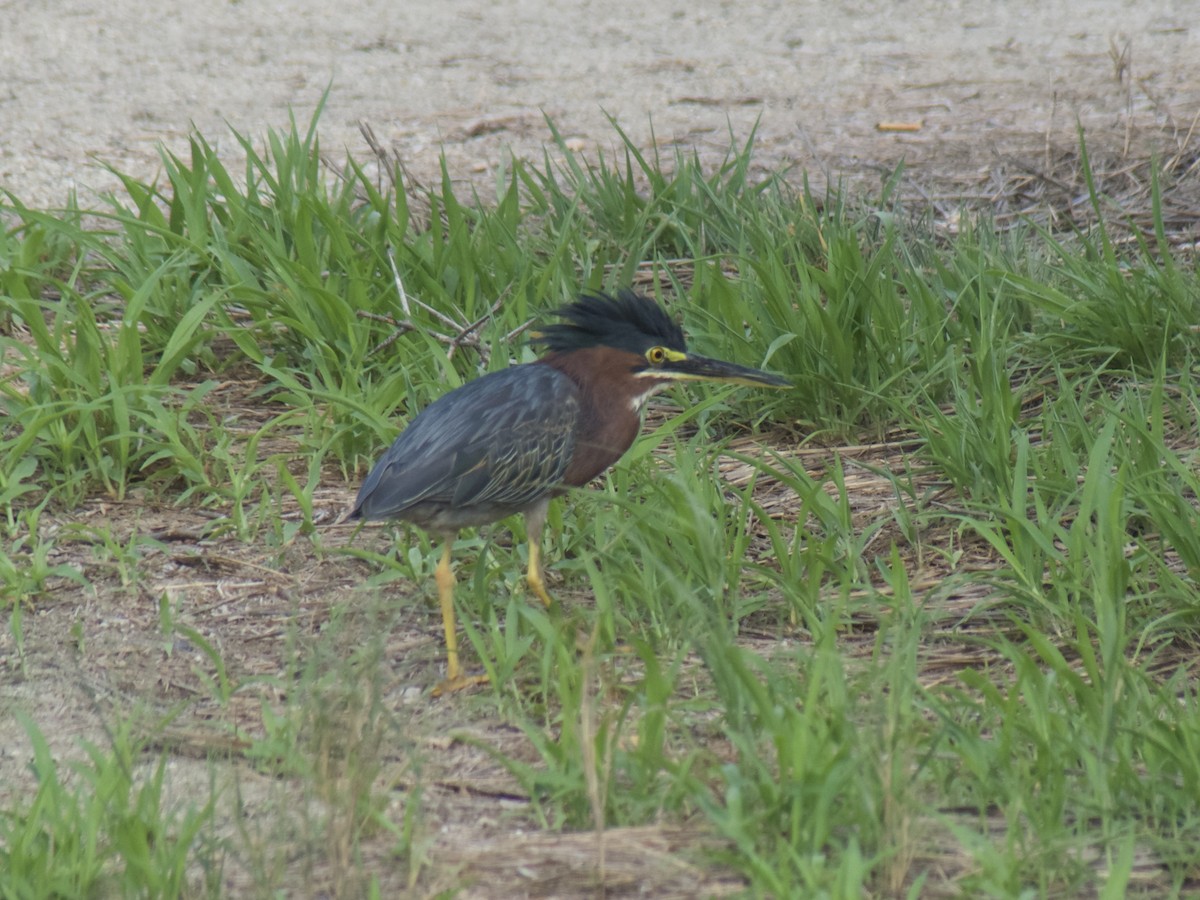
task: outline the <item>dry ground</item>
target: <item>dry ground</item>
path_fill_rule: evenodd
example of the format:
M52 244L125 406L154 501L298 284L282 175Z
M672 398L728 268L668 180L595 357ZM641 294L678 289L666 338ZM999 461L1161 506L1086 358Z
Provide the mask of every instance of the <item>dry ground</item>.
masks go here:
M190 125L236 152L223 123L253 137L285 123L289 106L304 119L331 85L321 127L325 148L367 156L357 125L364 120L423 178L434 176L442 152L454 177L485 181L509 152L539 157L548 135L543 114L583 150L608 150L617 143L607 112L640 144L681 144L713 160L758 123L759 162L765 167L794 165L818 183L846 178L875 184L902 159L909 163L911 189L951 218L960 201L994 204L1003 215L1034 205L1070 216L1079 198L1075 122L1134 204L1145 198L1144 162L1156 150L1181 178L1168 207L1181 243L1195 240L1196 116L1200 109L1200 29L1186 3L1096 0L1075 3L948 4L931 1L736 4L712 0L633 5L620 0L421 4L358 0L332 7L310 0L182 4L168 16L146 1L0 0L0 185L31 205L56 206L73 187L87 200L114 183L94 159L144 178L155 172L157 143L182 152ZM159 542L141 554L134 579L112 558L64 539L59 548L88 575L88 590L67 584L25 617L25 659L19 661L9 629L0 630L0 736L0 806L10 803L30 754L12 713L28 710L60 755L72 754L78 738L104 742L104 723L119 715L175 715L166 735L172 791L208 790L207 756L229 753L221 778L238 787L260 835L303 847L307 816L277 820L288 786L242 761L228 725L260 723L260 701L281 699L278 686L234 695L223 708L212 696L212 662L194 642L164 639L162 603L220 652L236 682L254 675L286 677L331 627L347 648L385 632L380 702L411 743L384 749L382 778L398 821L412 785L424 784L421 894L477 880L464 896L593 896L598 838L539 834L519 785L484 752L439 737L452 729L517 755L525 742L470 698L430 703L426 695L441 662L439 624L422 588L402 585L386 593L360 590L372 567L335 553L315 560L303 542L282 548L211 535L215 513L157 507L135 497L121 503L98 499L44 524L47 530L101 524L122 542L139 533ZM699 834L682 827L609 831L604 852L609 895L696 896L736 891L737 881L696 861ZM976 597L942 593L948 632L927 652L930 681L979 659L948 626ZM804 452L782 435L774 443L817 472L835 451L886 470L904 468L905 443ZM313 498L327 546L337 547L350 533L334 524L357 487L330 471ZM894 496L883 480L850 463L850 483L863 527L888 513ZM338 855L330 852L316 872L283 860L289 884L317 894L338 878ZM932 591L947 573L918 564L914 587ZM745 637L764 652L795 636L752 632ZM222 400L248 416L243 385L229 384ZM981 549L966 547L960 564L970 569L994 564ZM954 860L916 859L953 878ZM234 868L228 876L235 895L249 876ZM790 497L773 498L779 515L791 515ZM382 532L356 538L383 547ZM887 122L917 130L879 130Z
M33 205L58 205L72 186L86 196L115 183L92 159L141 177L154 173L159 142L181 151L192 125L235 152L224 123L252 137L286 124L289 107L305 120L328 86L332 89L321 127L326 149L366 155L357 123L367 120L420 176L434 176L442 151L455 177L486 176L510 151L539 159L548 134L543 115L582 146L601 150L617 145L609 114L640 144L677 142L711 155L744 138L757 121L763 165L797 164L817 179L888 172L899 158L935 175L974 175L988 192L991 169L1044 163L1047 150L1074 147L1077 119L1106 150L1139 144L1139 132L1169 155L1187 142L1200 104L1200 35L1192 5L1168 0L1076 0L1070 3L947 4L938 0L848 0L735 4L722 0L674 0L650 5L618 0L506 0L494 3L401 4L382 0L346 0L334 15L318 0L258 0L181 4L168 15L148 1L0 0L0 184ZM878 131L880 123L921 124L917 132Z

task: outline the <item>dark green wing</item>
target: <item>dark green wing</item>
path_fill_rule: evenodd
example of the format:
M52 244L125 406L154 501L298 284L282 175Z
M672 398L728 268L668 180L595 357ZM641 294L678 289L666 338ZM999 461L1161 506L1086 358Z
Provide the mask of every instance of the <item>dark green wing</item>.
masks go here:
M491 373L446 394L420 413L374 466L361 487L352 515L372 519L398 517L416 503L437 503L456 510L487 503L519 509L541 497L560 484L574 451L575 428L579 412L579 392L573 381L548 365L532 363Z

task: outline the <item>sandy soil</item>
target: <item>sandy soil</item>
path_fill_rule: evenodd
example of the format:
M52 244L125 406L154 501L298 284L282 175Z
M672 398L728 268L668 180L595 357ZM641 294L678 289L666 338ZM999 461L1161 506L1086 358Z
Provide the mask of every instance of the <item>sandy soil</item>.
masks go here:
M1091 0L979 4L933 0L834 0L740 4L722 0L667 0L653 5L616 0L500 0L496 2L398 3L393 0L350 0L337 8L316 0L220 0L165 6L142 0L0 0L0 185L31 205L60 205L71 187L85 197L114 185L95 160L147 178L157 169L156 145L182 150L190 127L234 150L225 123L254 138L287 122L289 110L306 120L328 86L332 91L320 126L325 148L367 156L357 123L367 121L419 175L430 176L443 149L456 176L484 176L509 152L539 156L548 134L543 115L584 146L610 149L616 141L609 114L643 147L655 138L717 154L759 122L764 163L795 162L818 176L870 173L905 157L918 166L980 168L995 164L1002 153L1041 151L1048 140L1071 146L1077 116L1095 140L1122 146L1134 129L1175 144L1185 139L1200 108L1200 33L1193 5L1166 0ZM921 123L917 133L879 132L884 122Z

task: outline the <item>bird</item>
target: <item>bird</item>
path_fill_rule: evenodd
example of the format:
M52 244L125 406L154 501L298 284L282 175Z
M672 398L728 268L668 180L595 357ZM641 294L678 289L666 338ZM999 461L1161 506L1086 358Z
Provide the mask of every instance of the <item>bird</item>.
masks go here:
M586 292L554 314L561 320L532 335L547 351L537 360L488 373L443 395L419 412L377 461L361 485L348 519L405 521L442 537L442 554L435 570L447 657L446 678L435 689L436 696L487 682L486 676L465 674L459 659L454 606L453 544L460 529L488 524L519 513L524 515L529 546L526 579L529 590L548 607L552 602L542 575L540 539L552 498L588 483L619 460L639 435L643 406L652 395L677 382L702 381L780 388L791 386L785 377L692 353L687 349L683 331L657 302L626 288L614 294Z

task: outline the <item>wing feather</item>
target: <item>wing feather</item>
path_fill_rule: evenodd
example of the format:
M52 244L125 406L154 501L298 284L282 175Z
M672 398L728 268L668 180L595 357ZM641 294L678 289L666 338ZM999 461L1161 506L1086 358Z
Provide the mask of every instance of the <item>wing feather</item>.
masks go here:
M400 517L407 508L419 503L443 504L452 510L487 503L519 508L542 497L559 484L572 457L579 406L579 390L568 377L548 366L534 363L514 367L486 375L443 396L420 413L378 461L362 485L352 514L372 519Z

